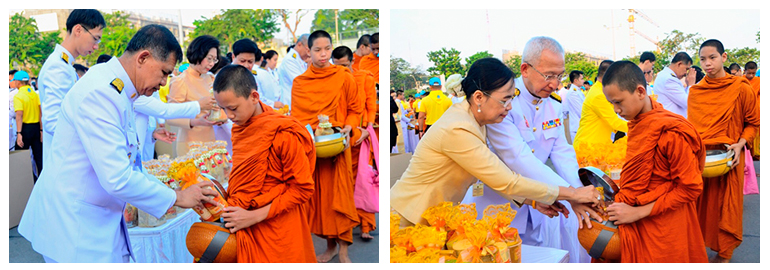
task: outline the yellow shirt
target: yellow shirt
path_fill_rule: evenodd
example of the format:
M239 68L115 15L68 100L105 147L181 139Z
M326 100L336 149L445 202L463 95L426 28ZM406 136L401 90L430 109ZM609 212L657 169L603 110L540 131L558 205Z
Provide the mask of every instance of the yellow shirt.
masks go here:
M161 87L158 91L160 97L161 98L159 99L165 103L167 103L167 96L169 93L171 77L168 77L167 80L166 85Z
M549 204L553 203L558 195L558 187L533 180L511 171L486 145L486 127L480 126L471 113L469 103L464 102L453 105L446 111L447 117L440 118L421 139L407 169L391 189L390 201L391 207L407 220L413 223L427 224L421 215L426 209L448 200L458 205L462 200L468 188L478 179L507 199L522 202L526 198Z
M612 104L608 102L603 92L603 88L601 82L596 82L590 89L583 104L579 128L575 137L573 146L577 146L581 143L597 143L612 142L612 133L617 131L628 132L627 122L619 117L615 112Z
M26 85L21 87L18 92L14 97L14 105L15 111L23 111L22 122L25 123L40 123L40 99L38 93L33 90L30 85Z
M440 90L432 90L428 96L422 99L418 112L426 113L425 125L433 125L444 113L452 104L452 101Z

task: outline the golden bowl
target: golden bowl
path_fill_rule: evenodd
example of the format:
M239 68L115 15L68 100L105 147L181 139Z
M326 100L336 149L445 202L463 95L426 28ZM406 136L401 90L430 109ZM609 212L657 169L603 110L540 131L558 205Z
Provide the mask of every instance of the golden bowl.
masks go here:
M721 176L729 172L732 166L732 161L734 157L735 153L731 149L730 151L724 150L717 149L713 150L706 150L705 166L704 170L702 174L703 177L716 177Z
M335 133L330 135L316 136L315 139L316 156L320 158L328 158L333 157L343 152L347 145L347 141L345 137L340 133Z

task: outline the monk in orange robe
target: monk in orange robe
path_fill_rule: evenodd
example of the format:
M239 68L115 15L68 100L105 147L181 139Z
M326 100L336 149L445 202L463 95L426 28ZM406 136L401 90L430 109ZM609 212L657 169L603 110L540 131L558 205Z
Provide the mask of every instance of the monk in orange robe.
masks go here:
M614 221L618 227L621 243L621 263L665 263L708 262L696 210L696 201L703 188L701 175L705 164L705 149L694 126L683 117L664 109L660 103L651 100L646 93L646 82L644 74L637 65L629 61L619 61L612 64L603 77L603 92L618 114L629 121L627 160L622 169L618 192L613 203L607 209L610 221Z
M719 253L710 262L729 262L734 249L741 244L743 228L743 198L745 157L742 150L746 143L752 141L757 132L759 124L759 112L756 105L756 94L746 78L733 76L723 70L723 64L727 58L722 43L713 39L704 42L699 50L700 61L707 76L699 83L691 87L688 102L688 119L697 129L707 149L725 149L725 144L729 145L728 150L735 150L735 156L731 169L727 174L717 177L703 179L704 185L703 192L697 203L699 219L706 246Z
M376 114L376 90L372 75L369 71L363 70L353 71L351 64L354 54L347 46L340 46L335 48L332 54L335 64L349 68L353 73L357 86L359 97L359 102L364 103L364 111L361 117L361 126L367 127L374 125L374 117ZM353 135L351 140L355 143L351 146L352 156L352 174L357 175L359 163L360 147L361 143L368 138L369 133L366 129L359 127L357 130L353 129ZM376 224L375 213L370 213L358 208L357 209L358 215L360 220L361 230L361 238L365 240L370 240L374 238L368 233L376 229ZM372 159L373 151L370 147L370 162ZM368 162L364 166L372 163ZM356 179L357 184L360 181Z
M758 72L758 67L756 63L752 61L750 61L745 64L745 71L744 75L751 85L756 92L756 107L758 111L757 113L760 113L760 77L755 77L757 70ZM752 156L758 160L760 155L760 132L757 128L757 133L753 142L753 144L749 144ZM759 174L756 175L759 176Z
M292 87L292 115L304 125L309 124L315 131L319 123L318 114L329 115L329 122L335 127L342 127L341 133L347 135L358 126L363 109L354 78L347 67L329 64L332 53L331 37L327 32L320 30L312 33L309 38L311 64L306 72L294 79ZM327 240L327 251L317 256L318 262L327 262L339 253L340 262L350 262L348 247L352 242L352 230L358 223L358 215L353 201L354 185L354 175L352 171L351 151L349 147L340 154L331 158L317 158L313 177L315 184L315 192L310 200L310 210L309 217L311 232Z
M316 262L315 254L308 219L308 203L314 191L313 172L315 164L315 147L310 134L296 119L281 115L260 101L255 79L250 70L238 65L222 68L214 82L215 99L235 125L232 129L233 153L233 165L228 189L229 197L227 201L230 206L225 208L226 213L222 214L225 224L237 238L237 262L242 263L305 263Z
M358 71L361 60L367 55L371 54L370 39L372 35L364 34L359 39L356 46L357 46L356 50L353 53L352 71Z
M361 61L359 65L359 69L368 70L373 74L374 78L376 84L379 84L380 80L379 79L379 33L374 33L370 39L371 54L366 55Z

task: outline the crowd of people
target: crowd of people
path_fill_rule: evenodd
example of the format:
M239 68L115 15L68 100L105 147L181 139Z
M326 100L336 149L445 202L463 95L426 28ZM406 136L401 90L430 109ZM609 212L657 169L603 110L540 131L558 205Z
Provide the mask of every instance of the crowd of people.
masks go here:
M565 69L565 51L555 39L541 36L530 39L524 48L518 77L498 59L488 58L475 61L464 76L454 74L447 79L444 95L439 77L429 80L430 93L423 91L405 99L402 91L391 91L391 152L412 152L410 164L391 189L391 207L401 218L401 227L427 223L421 215L423 211L442 202L475 203L476 209L513 202L517 213L510 226L517 228L524 244L568 250L570 262L606 261L591 257L578 240L578 229L593 227L589 219L613 221L619 228L622 262L729 262L735 249L742 241L744 166L754 161L743 153L750 150L755 159L759 159L759 84L758 67L755 62L725 66L727 59L723 44L715 39L704 41L697 52L702 67L693 66L693 59L685 51L674 54L670 65L654 74L655 53L642 52L639 62L605 60L599 63L597 78L585 78L585 71ZM584 186L578 175L579 156L587 151L609 151L622 145L625 156L617 183L620 188L613 203L604 207L598 202L602 198L592 186ZM731 150L735 152L729 172L717 177L703 177L706 150ZM717 252L712 258L707 258L707 247ZM601 145L608 148L588 148L584 145ZM395 141L403 141L403 149L397 146Z
M254 40L242 39L226 46L232 51L223 56L221 42L210 35L199 36L190 42L184 54L175 36L165 26L145 25L133 36L121 56L102 55L91 68L75 63L79 57L88 55L98 49L107 26L100 12L93 9L74 9L66 20L66 39L55 47L40 71L37 86L27 72L14 70L9 73L11 133L11 150L32 148L33 168L36 181L18 230L48 262L128 262L133 255L122 211L128 203L156 217L162 216L172 206L191 208L212 202L211 183L200 183L182 190L172 190L147 173L141 163L157 157L155 141L176 142L174 156L186 155L189 142L226 141L234 162L228 188L229 200L221 221L238 240L238 262L327 262L338 255L340 262L351 262L347 247L353 243L352 228L360 226L363 240L372 240L371 231L376 229L375 212L362 210L354 204L354 193L358 170L376 166L373 159L360 165L358 157L362 150L376 155L372 147L362 148L362 143L377 135L377 96L379 60L379 33L360 37L355 51L345 46L334 46L330 34L322 30L299 36L279 65L279 52L272 50L262 51ZM349 142L341 154L327 158L317 157L312 131L319 127L318 115L328 115L334 128ZM327 240L327 250L316 255L312 241L312 233ZM47 224L58 224L52 230Z

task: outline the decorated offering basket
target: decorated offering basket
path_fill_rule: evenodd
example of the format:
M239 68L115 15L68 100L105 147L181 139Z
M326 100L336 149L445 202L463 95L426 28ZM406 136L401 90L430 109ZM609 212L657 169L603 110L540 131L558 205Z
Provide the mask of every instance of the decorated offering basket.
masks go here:
M194 207L193 210L205 221L217 221L228 205L226 200L227 198L227 193L215 179L209 175L205 174L201 174L191 161L184 161L180 163L173 162L170 168L169 167L168 177L174 179L179 179L180 184L182 191L192 185L202 182L208 181L214 183L214 189L218 194L212 198L217 204L204 203L204 208Z
M729 172L732 166L733 160L735 154L733 150L728 151L719 149L715 149L711 150L707 150L706 153L705 163L705 167L702 174L703 177L716 177L721 176ZM724 146L729 147L729 144Z
M591 218L592 228L585 226L578 231L578 238L580 243L588 252L590 256L596 259L610 260L614 261L620 259L620 241L617 226L612 222L608 220L608 215L602 215L603 223ZM603 172L597 168L591 167L579 168L578 173L581 181L585 186L592 185L600 191L603 200L607 205L614 201L615 194L619 191L618 186Z
M230 233L229 229L225 228L224 224L219 222L197 222L192 225L186 237L186 243L188 250L196 262L233 263L237 262L237 243L235 235Z
M132 228L137 226L138 224L138 215L137 208L130 204L127 204L124 210L124 219L128 228Z

